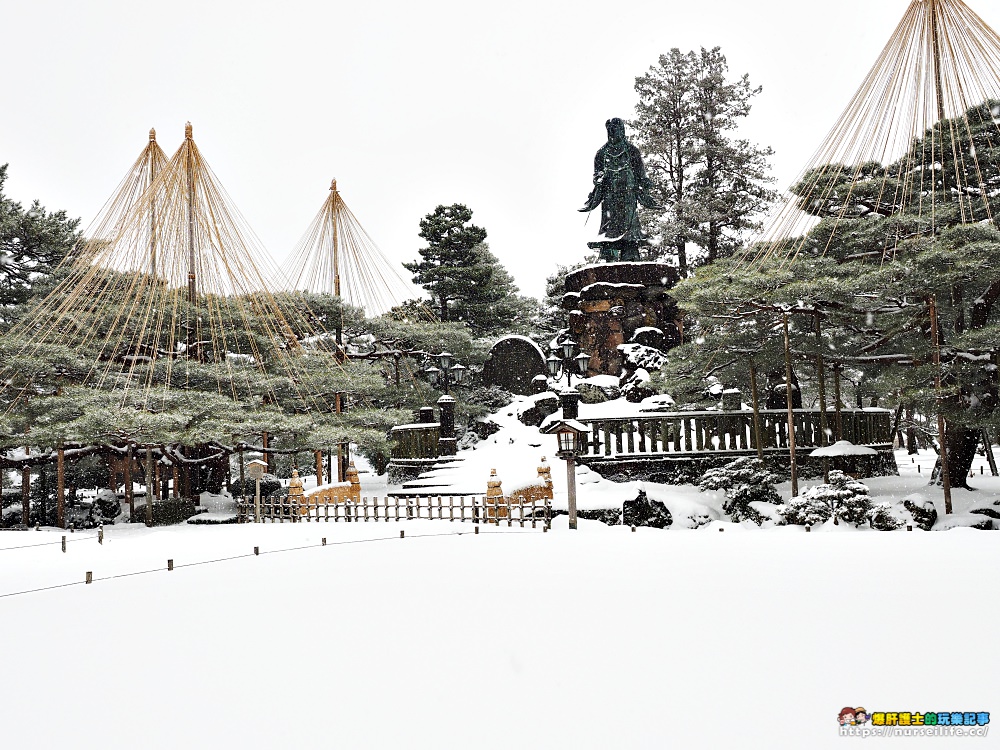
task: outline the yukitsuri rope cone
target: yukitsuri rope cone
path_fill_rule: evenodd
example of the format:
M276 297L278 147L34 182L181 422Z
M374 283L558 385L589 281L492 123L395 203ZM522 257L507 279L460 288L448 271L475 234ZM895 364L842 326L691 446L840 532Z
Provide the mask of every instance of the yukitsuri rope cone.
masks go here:
M294 250L291 264L294 289L336 295L349 304L364 309L368 316L379 315L406 301L418 298L420 294L402 273L402 269L388 259L375 244L345 203L337 187L337 180L332 180L328 195L316 216Z
M985 166L998 163L996 152L1000 144L1000 38L963 0L914 0L857 93L768 222L750 254L759 262L766 258L792 259L806 246L806 234L823 218L834 223L826 235L828 248L843 221L874 215L890 217L906 212L949 224L976 222L996 218L1000 177ZM887 234L882 257L891 258L903 237Z
M91 229L58 270L59 282L4 339L1 388L9 411L24 396L40 392L31 363L40 359L57 360L71 382L117 393L139 409L151 409L172 390L197 388L251 403L298 402L298 411L331 410L321 392L309 381L339 367L335 340L317 322L299 295L276 291L289 285L236 208L197 147L188 122L183 143L168 161L157 144L154 134Z

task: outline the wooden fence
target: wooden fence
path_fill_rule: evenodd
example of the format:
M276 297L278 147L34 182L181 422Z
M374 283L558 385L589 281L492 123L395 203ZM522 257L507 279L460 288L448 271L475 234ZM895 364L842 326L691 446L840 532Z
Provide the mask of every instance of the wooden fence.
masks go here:
M551 500L532 498L521 502L507 498L496 499L480 496L461 495L430 497L426 496L370 498L364 497L357 501L326 503L317 498L293 499L286 497L261 498L261 522L385 522L423 519L439 521L499 524L505 522L508 527L515 525L537 528L540 523L545 531L551 528ZM240 521L252 521L254 517L254 500L249 499L237 502Z
M752 411L704 411L700 412L677 412L648 417L595 419L579 419L590 427L589 441L583 456L598 458L623 456L736 452L748 452L758 450ZM860 445L885 447L892 444L890 411L873 409L853 410L840 410L839 427L837 415L833 410L827 411L827 427L832 434L825 444L841 439ZM761 410L760 415L761 444L765 451L788 450L788 419L786 410ZM797 450L822 446L820 412L816 410L794 410L795 440Z
M440 455L440 444L441 432L439 423L418 423L406 425L396 426L390 430L391 448L391 458L396 459L424 459L435 458Z

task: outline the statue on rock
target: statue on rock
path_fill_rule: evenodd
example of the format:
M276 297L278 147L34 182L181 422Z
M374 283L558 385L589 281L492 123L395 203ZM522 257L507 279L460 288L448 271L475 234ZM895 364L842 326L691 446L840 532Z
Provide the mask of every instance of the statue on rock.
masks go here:
M652 196L653 184L646 175L639 149L627 140L623 121L619 118L611 118L606 123L608 142L596 153L594 167L594 188L581 212L590 212L600 204L602 208L600 232L607 240L588 243L588 247L600 250L600 259L608 262L623 261L639 261L639 247L649 243L642 231L638 220L637 207L639 203L648 208L659 207Z

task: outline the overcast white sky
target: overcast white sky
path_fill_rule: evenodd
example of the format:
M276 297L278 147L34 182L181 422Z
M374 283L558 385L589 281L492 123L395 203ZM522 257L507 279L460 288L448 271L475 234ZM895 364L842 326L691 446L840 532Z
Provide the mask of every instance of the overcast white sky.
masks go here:
M578 261L597 234L598 218L576 212L590 191L593 153L605 142L605 119L633 116L634 79L671 48L723 47L733 76L747 72L763 89L742 135L775 148L774 171L782 188L790 184L838 117L908 6L908 0L758 0L507 1L486 4L468 0L283 2L188 0L152 4L136 0L1 0L0 163L11 163L6 194L25 203L34 198L90 222L143 147L152 126L168 156L181 144L185 120L192 121L197 145L269 251L279 260L287 256L321 205L333 176L348 204L387 256L402 261L417 258L419 219L439 204L466 203L489 233L488 242L526 294L539 295L555 265ZM1000 22L996 2L969 2L995 28Z

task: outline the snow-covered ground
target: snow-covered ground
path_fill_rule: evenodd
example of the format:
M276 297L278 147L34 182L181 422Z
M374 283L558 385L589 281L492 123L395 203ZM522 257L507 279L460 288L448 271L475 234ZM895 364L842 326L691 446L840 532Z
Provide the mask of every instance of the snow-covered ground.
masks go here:
M442 521L146 527L110 525L100 545L95 532L13 531L0 533L0 619L7 642L1 662L4 748L843 748L836 718L841 708L863 706L870 712L994 711L1000 698L996 685L1000 654L993 641L1000 600L991 583L1000 561L999 536L966 528L937 532L877 532L827 524L806 535L802 527L757 528L723 519L720 494L638 482L615 484L582 467L577 475L581 508L608 508L644 490L668 506L676 521L670 530L631 529L583 519L574 533L560 515L551 530L485 527ZM500 414L504 429L469 452L448 480L482 493L491 468L497 468L507 488L531 479L554 439L518 424L513 412ZM940 489L925 484L934 456L897 453L901 476L868 480L874 500L931 499L942 510ZM1000 499L1000 479L979 475L984 459L976 458L976 492L955 490L956 517ZM556 507L566 507L565 469L553 460ZM379 495L392 487L363 474L363 495ZM965 747L986 740L934 738L934 747ZM685 519L706 512L713 520L693 531Z
M876 711L994 710L1000 656L991 639L1000 609L991 581L1000 559L995 535L977 531L810 534L788 529L756 534L718 532L715 525L691 532L636 530L585 521L571 533L560 516L549 533L500 529L474 535L470 525L430 522L109 528L102 546L92 532L72 534L66 554L60 551L58 531L0 533L0 594L67 583L75 585L0 599L6 644L0 700L4 713L5 748L661 748L842 748L835 716L846 704ZM936 747L958 746L956 740L939 739ZM86 570L97 580L82 585Z

